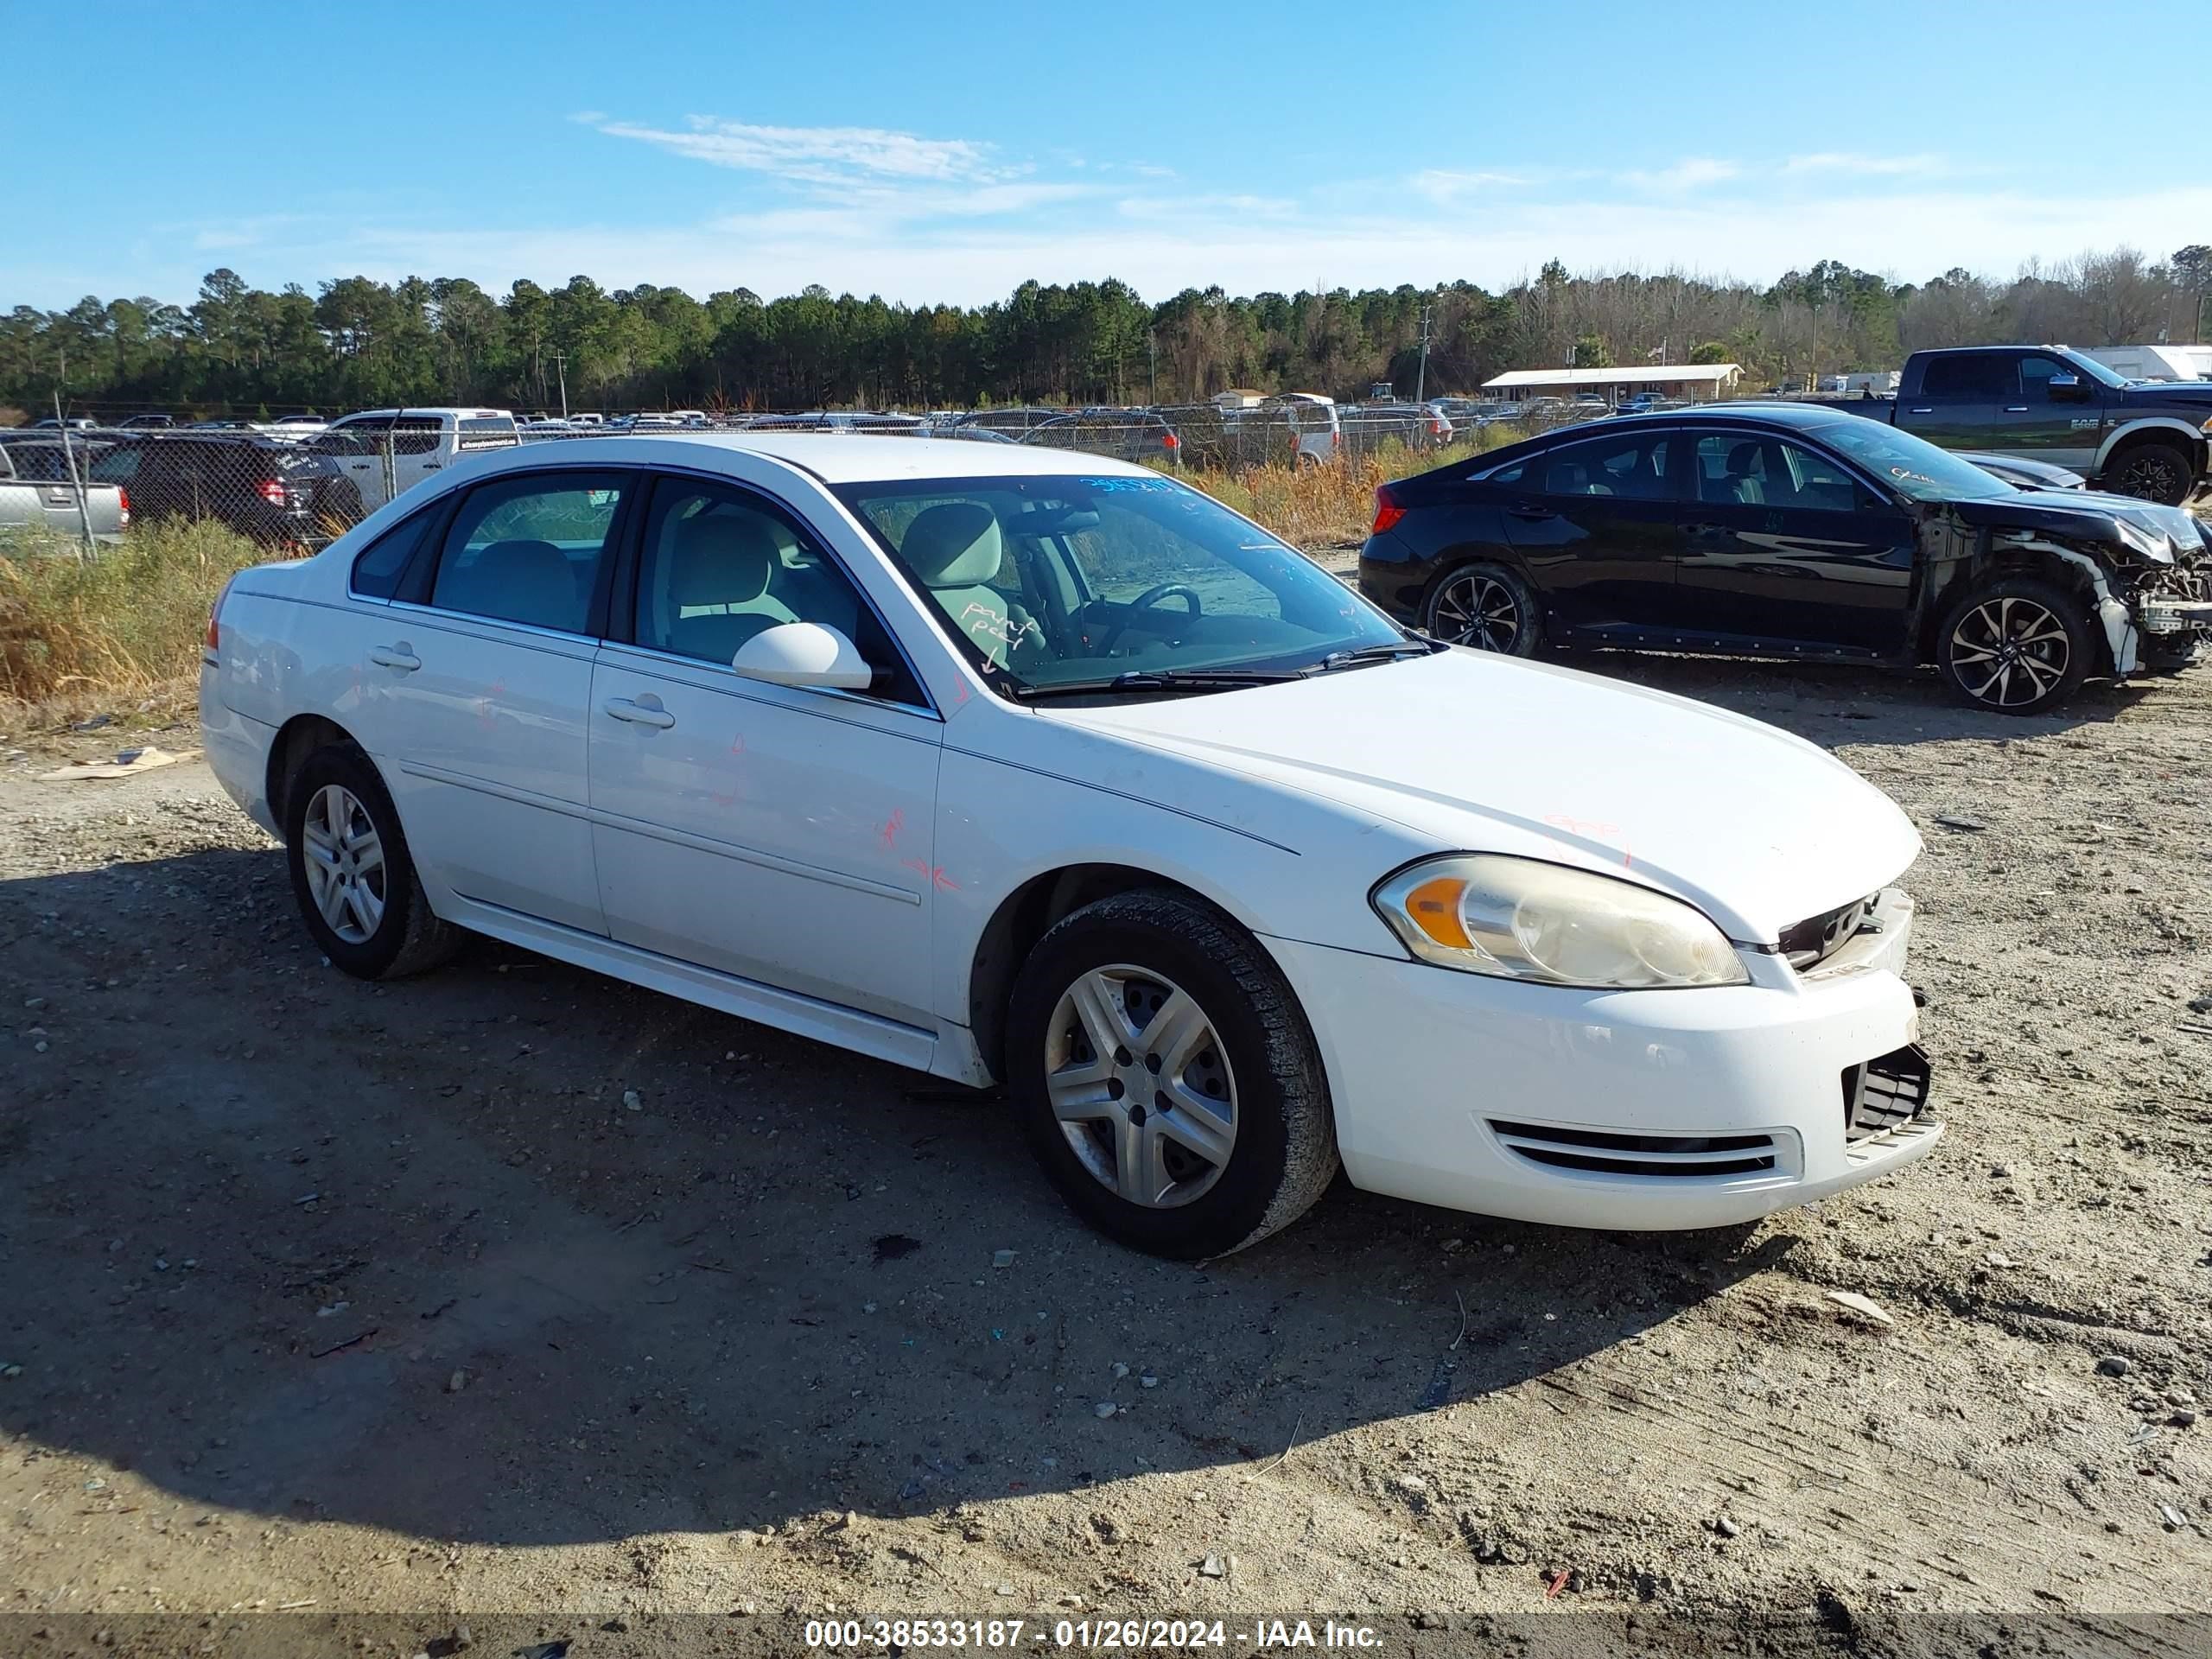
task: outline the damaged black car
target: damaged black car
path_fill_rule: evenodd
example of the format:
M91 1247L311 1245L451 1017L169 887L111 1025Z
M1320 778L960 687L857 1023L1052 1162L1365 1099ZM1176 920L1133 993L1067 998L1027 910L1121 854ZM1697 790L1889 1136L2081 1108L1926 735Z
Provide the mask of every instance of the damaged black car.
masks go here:
M2034 715L2060 705L2091 677L2120 680L2187 667L2212 627L2212 556L2185 515L2146 515L2140 502L2080 491L2024 490L1907 432L1813 404L1749 404L1687 409L1561 431L1382 486L1359 567L1362 593L1395 615L1450 643L1526 656L1548 646L1616 648L1936 668L1964 700L1997 713Z

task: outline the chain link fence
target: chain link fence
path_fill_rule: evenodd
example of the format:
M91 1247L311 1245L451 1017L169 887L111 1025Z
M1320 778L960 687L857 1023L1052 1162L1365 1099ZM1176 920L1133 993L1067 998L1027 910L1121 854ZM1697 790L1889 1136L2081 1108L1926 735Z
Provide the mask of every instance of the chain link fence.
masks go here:
M519 420L505 410L466 409L204 422L149 414L116 426L0 429L0 486L12 480L46 486L46 518L59 531L77 534L84 494L111 505L114 493L126 497L130 524L179 518L213 521L270 548L319 547L385 504L480 451L601 437L743 432L806 432L924 437L1068 450L1180 472L1342 466L1375 459L1415 472L1446 448L1486 448L1607 410L1561 404L1483 405L1471 401L1342 403L1293 394L1242 407L1203 404L1145 408L1067 409L1038 406L919 415L819 410L714 417L700 412Z

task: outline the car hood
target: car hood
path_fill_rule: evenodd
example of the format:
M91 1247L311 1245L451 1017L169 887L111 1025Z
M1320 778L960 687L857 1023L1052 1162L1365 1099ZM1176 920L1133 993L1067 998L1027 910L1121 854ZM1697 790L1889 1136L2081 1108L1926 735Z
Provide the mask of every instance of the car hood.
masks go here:
M1049 715L1293 789L1407 828L1432 851L1486 850L1541 858L1637 880L1695 903L1738 941L1771 944L1788 925L1865 896L1896 879L1918 855L1919 836L1894 803L1823 750L1772 727L1705 704L1563 668L1457 648L1429 657L1231 692L1050 711Z
M2120 396L2129 408L2161 404L2177 405L2195 409L2212 407L2212 382L2156 382L2131 385L2122 390Z
M2062 492L2017 491L2009 495L1952 500L1945 505L1966 524L1977 528L2033 531L2082 541L2106 543L2118 550L2126 548L2114 521L2145 504L2133 498L2113 499L2094 492L2069 490Z

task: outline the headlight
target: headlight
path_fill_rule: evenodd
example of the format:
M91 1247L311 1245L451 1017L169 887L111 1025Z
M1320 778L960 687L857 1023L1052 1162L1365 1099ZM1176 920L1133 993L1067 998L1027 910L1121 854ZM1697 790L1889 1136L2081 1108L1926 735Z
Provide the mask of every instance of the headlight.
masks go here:
M2164 559L2171 557L2169 543L2165 536L2147 531L2127 518L2114 519L2123 543L2138 551L2155 558Z
M1465 855L1427 860L1388 879L1370 895L1373 906L1416 957L1435 964L1508 979L1594 988L1667 988L1746 983L1749 976L1732 945L1714 924L1694 907L1631 882L1532 860L1497 855Z

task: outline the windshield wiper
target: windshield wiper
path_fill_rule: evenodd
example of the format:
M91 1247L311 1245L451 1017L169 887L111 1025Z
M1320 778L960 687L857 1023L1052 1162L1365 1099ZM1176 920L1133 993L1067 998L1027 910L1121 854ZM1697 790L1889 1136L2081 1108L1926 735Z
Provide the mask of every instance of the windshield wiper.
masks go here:
M1090 695L1219 690L1300 680L1308 676L1308 670L1132 670L1111 677L1020 685L1013 689L1014 696L1025 701Z
M1312 671L1324 672L1374 663L1394 661L1414 655L1425 656L1433 654L1439 648L1433 642L1407 639L1351 650L1330 652L1312 668Z

